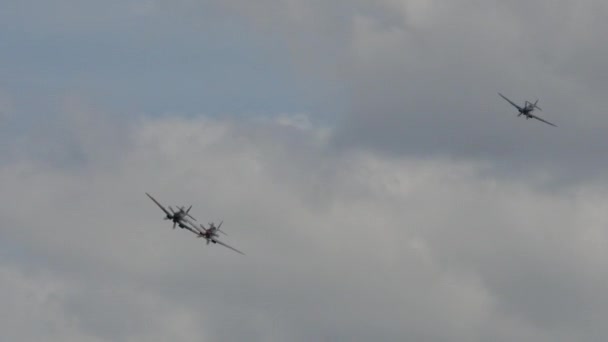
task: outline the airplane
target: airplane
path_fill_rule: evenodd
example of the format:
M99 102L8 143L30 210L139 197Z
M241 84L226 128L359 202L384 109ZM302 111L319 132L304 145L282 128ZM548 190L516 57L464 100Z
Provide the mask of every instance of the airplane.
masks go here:
M219 244L232 250L243 255L245 255L244 253L222 242L217 239L219 236L218 232L227 235L227 234L220 229L223 222L223 220L216 228L215 224L212 222L209 223L209 228L205 228L202 224L199 225L201 229L197 228L198 232L197 237L201 238L205 238L207 245L211 242L215 244Z
M533 118L555 127L557 127L556 125L541 118L531 113L536 109L542 111L542 109L537 106L538 100L536 102L532 103L526 100L523 108L519 106L510 100L500 93L497 94L508 102L513 106L518 109L519 113L518 116L524 115L528 119Z
M150 194L146 193L146 194L166 215L164 219L173 221L173 230L178 226L183 229L189 230L196 234L199 233L187 225L189 224L193 225L191 221L187 218L190 218L196 221L196 219L189 214L190 209L191 211L192 205L187 210L183 207L178 207L179 211L174 211L172 207L168 205L169 211L165 208L154 198Z

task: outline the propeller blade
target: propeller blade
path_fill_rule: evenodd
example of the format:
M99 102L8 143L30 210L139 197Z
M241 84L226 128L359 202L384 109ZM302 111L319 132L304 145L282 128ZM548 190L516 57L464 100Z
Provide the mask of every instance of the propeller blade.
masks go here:
M186 210L186 214L188 214L192 207L192 205Z
M173 222L173 229L177 228L176 227L177 222Z
M222 220L217 227L218 232L219 231L223 223L223 220Z

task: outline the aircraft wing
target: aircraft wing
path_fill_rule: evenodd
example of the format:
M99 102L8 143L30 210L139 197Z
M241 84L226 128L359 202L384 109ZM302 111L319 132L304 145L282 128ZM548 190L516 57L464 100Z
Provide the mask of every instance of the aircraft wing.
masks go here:
M224 243L218 240L214 239L211 240L216 243L217 243L234 251L240 254L245 255L244 253Z
M529 115L533 118L550 125L556 127L557 127L556 125L541 118L537 116L530 113Z
M195 229L197 233L196 234L200 236L200 235L205 233L206 231L204 227L205 226L200 225L200 226L195 225L195 224L190 223L194 229Z
M183 228L187 229L192 232L198 236L202 233L201 230L201 229L191 222L187 220L182 220L179 224L180 227Z
M515 107L520 111L524 110L523 109L500 93L497 94L500 96L508 102L513 106Z
M180 222L179 227L182 228L186 229L192 232L197 235L199 235L199 232L198 232L194 229L193 228L181 223Z
M188 217L189 217L195 221L198 221L193 216L189 214L189 212L192 207L192 205L186 210L184 206L180 207L177 207L186 214L184 215Z
M189 224L189 225L197 230L199 230L196 224L188 219L187 217L183 217L181 220L181 221L186 223Z
M146 193L147 196L160 208L165 212L167 216L171 216L172 214L161 205L158 201L153 198L150 194Z

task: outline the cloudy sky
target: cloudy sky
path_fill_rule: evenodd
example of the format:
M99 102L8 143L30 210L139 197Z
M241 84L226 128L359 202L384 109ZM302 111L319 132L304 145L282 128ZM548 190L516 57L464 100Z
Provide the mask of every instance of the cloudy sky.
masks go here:
M604 1L508 0L137 0L81 1L5 0L0 3L0 336L7 341L464 341L605 341L608 337L608 245L607 106L608 4ZM192 213L202 222L225 220L226 242L246 252L244 257L219 246L207 246L187 231L170 229L162 214L145 195L146 190L168 205L193 205ZM559 128L519 118L497 91L519 102L540 99L541 115Z

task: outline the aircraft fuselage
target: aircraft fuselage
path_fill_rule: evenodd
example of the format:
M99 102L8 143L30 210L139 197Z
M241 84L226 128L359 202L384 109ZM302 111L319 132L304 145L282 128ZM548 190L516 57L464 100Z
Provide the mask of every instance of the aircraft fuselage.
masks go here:
M525 107L520 109L519 111L520 115L523 115L529 118L531 117L530 114L533 110L534 112L534 107L528 105Z
M199 237L202 237L214 243L215 243L214 238L218 236L218 235L215 228L209 228L211 229L207 229L207 231L199 233Z

